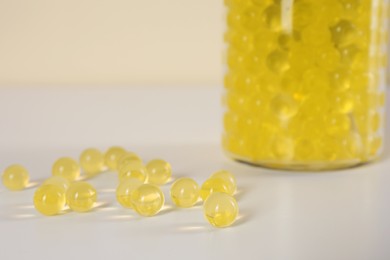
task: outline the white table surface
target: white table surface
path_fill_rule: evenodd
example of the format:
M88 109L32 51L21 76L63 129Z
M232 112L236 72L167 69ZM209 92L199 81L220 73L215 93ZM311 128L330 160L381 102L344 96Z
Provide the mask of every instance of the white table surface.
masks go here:
M192 259L216 259L361 260L390 260L390 159L388 153L378 162L353 169L334 172L306 173L277 171L251 167L233 162L223 156L219 143L221 127L220 89L200 87L184 88L53 88L21 88L0 88L0 170L12 163L21 163L30 170L32 181L36 183L50 175L51 165L56 158L64 155L77 157L82 149L90 146L105 149L111 145L121 145L138 153L146 160L156 157L165 158L172 163L175 177L189 176L201 183L214 171L223 168L233 171L237 177L239 189L237 196L240 208L240 217L232 227L224 229L212 228L203 217L201 205L191 209L176 209L168 196L169 184L163 187L166 198L166 208L156 216L148 218L139 217L135 212L121 208L116 201L114 191L118 180L114 173L104 173L90 181L98 190L98 205L93 212L81 214L72 212L53 217L44 217L37 213L32 206L32 197L36 187L31 187L21 192L10 192L0 185L0 259Z

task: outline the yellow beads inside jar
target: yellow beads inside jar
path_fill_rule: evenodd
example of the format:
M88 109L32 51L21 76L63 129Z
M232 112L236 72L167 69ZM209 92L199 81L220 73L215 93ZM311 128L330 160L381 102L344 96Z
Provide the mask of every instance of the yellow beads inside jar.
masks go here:
M368 161L378 156L382 149L383 109L385 78L384 72L387 40L388 1L358 0L307 0L291 1L269 0L264 1L250 0L241 1L225 0L227 8L227 31L224 37L228 47L226 55L227 71L224 82L226 93L224 97L225 107L223 145L228 154L233 158L251 163L272 167L313 169L336 168L349 166Z

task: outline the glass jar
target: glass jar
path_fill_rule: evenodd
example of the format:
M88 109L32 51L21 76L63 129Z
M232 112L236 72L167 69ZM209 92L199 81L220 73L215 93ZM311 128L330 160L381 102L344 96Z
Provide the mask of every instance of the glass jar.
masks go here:
M345 168L368 162L378 157L383 149L384 137L384 116L388 31L388 0L224 0L227 7L227 30L225 34L227 71L224 81L225 88L224 103L225 108L224 121L223 147L227 154L236 160L267 167L287 169L314 170Z

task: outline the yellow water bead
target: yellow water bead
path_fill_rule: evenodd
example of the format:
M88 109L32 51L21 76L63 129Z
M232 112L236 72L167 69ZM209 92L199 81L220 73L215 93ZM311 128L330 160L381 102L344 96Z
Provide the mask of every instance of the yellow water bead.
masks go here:
M128 178L122 181L121 181L116 190L116 198L120 205L126 208L131 208L133 207L131 201L131 195L133 191L143 184L143 182L136 178Z
M146 166L148 177L148 183L150 183L156 185L162 185L166 183L170 180L172 173L172 169L170 163L164 160L160 159L155 159L150 161L149 161Z
M132 152L126 152L126 153L122 155L118 161L117 166L117 168L118 172L124 171L122 170L125 168L133 165L136 166L142 166L143 164L142 159L136 154Z
M347 114L352 112L354 108L354 100L352 95L348 94L342 94L333 93L329 94L329 100L331 104L331 108L332 112L344 114Z
M59 176L68 179L69 181L73 181L79 178L80 176L80 167L77 162L73 159L69 157L64 157L60 158L53 164L52 169L52 175L55 176Z
M96 174L101 172L104 168L104 154L97 149L93 148L89 148L89 149L84 150L81 154L79 159L80 165L83 170L88 176L92 176Z
M359 33L356 27L351 21L347 20L340 20L338 23L331 28L332 38L332 39L334 43L337 47L344 47L355 42L359 36Z
M238 205L235 199L231 195L224 193L215 192L207 198L207 199L204 203L203 209L204 211L204 215L208 222L212 225L216 227L225 227L229 226L233 224L237 218L239 211Z
M200 195L199 196L200 191L199 186L193 179L189 178L180 178L173 183L170 190L170 195L172 200L176 206L186 208L194 206L198 200Z
M2 175L2 181L4 186L8 189L14 191L23 190L28 185L29 181L29 174L27 170L21 165L19 165L15 164L10 166L5 169Z
M351 86L351 73L347 70L343 69L339 69L330 73L330 86L332 90L340 91L344 91L349 89Z
M286 71L290 68L289 57L288 53L284 51L278 50L276 50L272 52L267 56L266 64L269 70L273 72L278 74L282 73Z
M156 186L149 184L144 184L135 189L131 194L131 202L134 209L137 213L143 216L152 216L157 214L161 209L164 204L164 195L160 189Z
M293 24L294 28L300 30L311 24L316 17L315 16L316 6L313 5L313 1L311 4L310 1L298 1L300 2L296 2L293 6Z
M262 15L262 20L264 25L269 29L273 31L279 31L281 28L281 6L278 4L273 4L264 10L264 11Z
M227 62L229 69L234 70L241 70L244 68L245 60L245 54L242 53L235 50L229 47L226 56Z
M200 196L204 202L212 193L217 192L228 193L232 191L229 188L229 184L225 179L221 178L208 178L202 185L200 191Z
M263 18L262 15L262 10L261 10L255 6L251 6L247 8L242 12L242 23L243 27L247 29L252 32L254 32L260 29L260 26Z
M237 184L235 176L230 172L226 170L220 170L215 172L209 177L212 178L219 178L224 179L227 184L228 188L228 193L232 195L234 194L237 188Z
M39 212L44 215L50 216L60 214L63 209L64 209L66 202L65 192L64 188L59 185L51 184L46 184L41 186L35 191L33 199L35 209Z
M126 150L124 148L116 146L112 146L114 147L110 147L106 152L104 156L105 163L107 167L111 170L117 170L117 165L119 160L126 152Z
M145 182L146 178L147 178L148 174L146 167L143 165L131 164L121 168L121 169L118 173L119 180L122 181L126 179L127 178L136 178L140 180L141 182Z
M271 100L270 107L271 111L278 117L283 120L289 119L290 118L296 114L299 108L299 104L294 100L294 98L287 94L281 94L276 96Z
M85 212L90 211L93 207L97 199L97 194L96 190L93 186L88 183L84 182L74 182L76 183L72 183L66 193L66 198L68 206L74 211L79 212Z
M254 34L249 32L239 31L232 31L227 33L226 37L226 41L230 44L236 49L242 51L247 52L251 51L254 47Z

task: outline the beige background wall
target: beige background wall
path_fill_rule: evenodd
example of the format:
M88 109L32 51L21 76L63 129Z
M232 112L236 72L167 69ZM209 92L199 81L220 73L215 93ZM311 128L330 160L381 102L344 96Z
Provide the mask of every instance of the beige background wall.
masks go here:
M97 85L136 85L140 84L147 85L215 85L221 83L222 64L223 0L60 0L0 0L0 85Z

